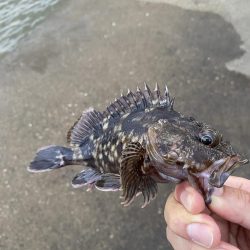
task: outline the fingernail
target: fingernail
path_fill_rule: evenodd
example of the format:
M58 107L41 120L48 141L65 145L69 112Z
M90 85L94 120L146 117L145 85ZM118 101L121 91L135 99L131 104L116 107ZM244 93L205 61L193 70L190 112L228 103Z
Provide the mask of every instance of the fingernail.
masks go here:
M224 188L222 187L220 188L214 188L214 191L212 195L217 196L222 196L224 191Z
M188 211L192 210L191 209L192 201L190 195L191 194L187 191L183 191L180 195L180 200L181 202Z
M197 223L192 223L187 226L187 233L191 240L196 243L203 247L209 248L212 246L213 242L213 234L211 229L208 225Z

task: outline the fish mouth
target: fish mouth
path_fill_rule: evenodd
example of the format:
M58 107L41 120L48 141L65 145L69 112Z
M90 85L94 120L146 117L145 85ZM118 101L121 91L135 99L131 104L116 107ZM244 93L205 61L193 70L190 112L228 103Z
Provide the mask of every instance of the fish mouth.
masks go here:
M243 159L243 157L237 154L233 154L215 161L210 164L206 162L202 163L198 163L191 159L189 160L185 159L185 157L179 157L175 150L168 152L167 157L167 164L166 159L161 153L157 143L158 135L158 127L149 127L147 135L147 139L146 150L149 156L151 161L155 164L155 168L166 175L176 177L180 179L185 179L185 171L180 171L180 167L184 169L192 167L198 171L192 174L198 177L202 177L209 181L210 185L218 188L222 187L227 179L236 169L245 164L249 163L249 159ZM171 157L174 158L172 162L169 161ZM175 163L179 163L178 165Z
M211 185L219 188L222 187L225 182L228 178L235 170L241 166L246 164L250 162L248 161L250 160L246 159L241 160L241 156L237 155L233 155L225 158L220 159L212 163L209 167L210 171L209 184Z

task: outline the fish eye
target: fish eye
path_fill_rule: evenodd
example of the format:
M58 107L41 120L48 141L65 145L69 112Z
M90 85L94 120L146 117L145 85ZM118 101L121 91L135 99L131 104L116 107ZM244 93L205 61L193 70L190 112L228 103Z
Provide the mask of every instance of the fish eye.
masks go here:
M210 135L206 134L207 135L202 135L200 138L200 140L203 144L208 145L212 144L213 140L213 139Z
M200 133L199 134L199 141L205 145L207 145L213 147L217 146L220 142L220 139L218 135L216 134L211 130L206 130L208 131L204 131Z

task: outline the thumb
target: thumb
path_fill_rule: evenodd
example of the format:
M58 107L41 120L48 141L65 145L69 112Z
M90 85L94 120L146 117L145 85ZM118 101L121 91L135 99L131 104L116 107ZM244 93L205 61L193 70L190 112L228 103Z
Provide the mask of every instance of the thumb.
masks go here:
M212 202L209 207L214 212L226 220L240 225L247 229L250 229L250 192L248 192L239 188L231 187L227 186L223 186L219 191L214 193L212 196Z

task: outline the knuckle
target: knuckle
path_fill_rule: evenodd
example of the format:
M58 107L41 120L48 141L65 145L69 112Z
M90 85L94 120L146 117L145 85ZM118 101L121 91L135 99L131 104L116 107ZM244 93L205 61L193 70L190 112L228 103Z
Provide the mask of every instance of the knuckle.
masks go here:
M171 241L172 232L171 231L168 226L167 228L166 226L166 237L168 241Z
M178 216L177 218L174 214L171 216L169 216L167 223L167 224L171 230L176 231L182 223L178 218Z
M174 247L176 240L176 236L174 232L168 227L166 229L166 237L167 239L173 247Z
M171 194L166 203L164 211L164 215L167 226L172 230L170 231L176 232L180 231L182 229L184 222L184 220L185 216L182 216L182 205L179 204L175 199L173 195L174 194Z
M171 209L173 196L171 193L170 196L169 196L165 205L164 212L164 217L167 224L170 217Z

